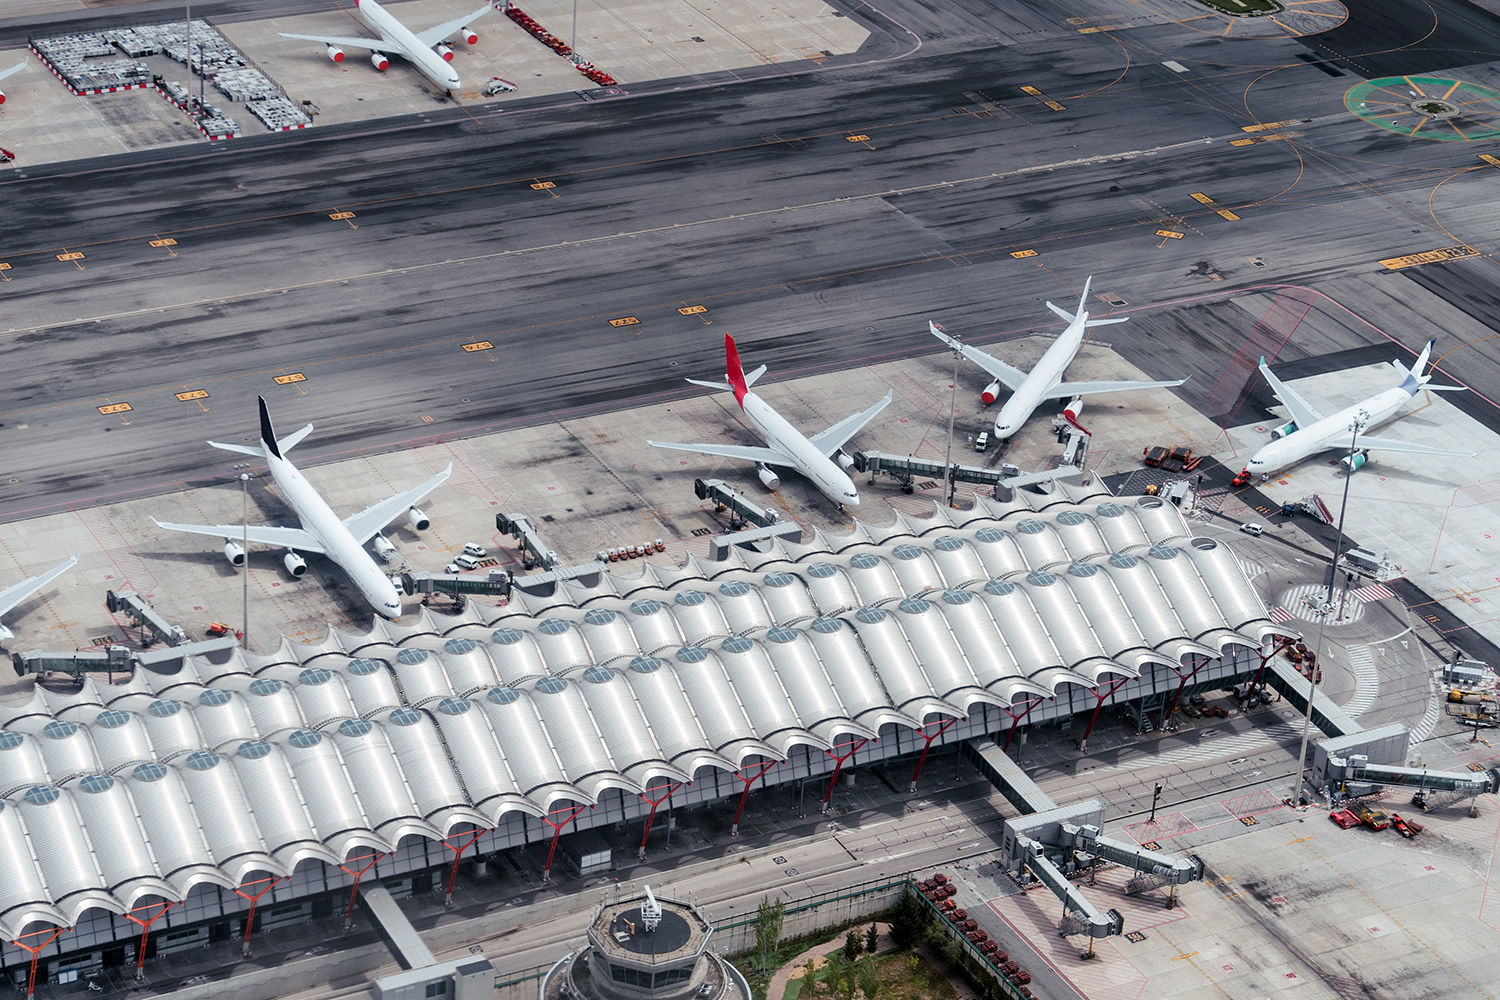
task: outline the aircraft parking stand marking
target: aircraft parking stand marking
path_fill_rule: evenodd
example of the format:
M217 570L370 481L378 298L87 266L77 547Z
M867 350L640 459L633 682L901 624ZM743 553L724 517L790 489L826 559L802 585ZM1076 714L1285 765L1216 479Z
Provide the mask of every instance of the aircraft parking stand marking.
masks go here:
M1453 246L1401 257L1379 260L1378 263L1390 270L1397 270L1429 263L1440 262L1478 256L1480 252L1468 246L1460 244Z
M461 345L464 352L479 352L491 350L494 345L488 341L480 341L475 343Z
M103 415L111 415L131 411L132 407L130 403L125 402L110 404L97 407L98 412Z
M174 394L177 399L184 402L209 398L210 394L207 390L194 390L178 392Z
M1018 251L1014 251L1010 253L1010 257L1018 259L1037 256L1038 252L1033 249L1025 249Z
M75 252L66 252L55 255L57 260L61 262L73 262L76 268L80 270L84 269L83 265L77 263L86 256L83 253L74 251Z
M634 316L627 316L627 317L612 319L608 320L610 326L617 328L636 325L640 325L640 320Z
M7 262L0 262L0 272L11 270L11 265ZM7 281L11 280L9 276L0 274L0 280Z
M355 213L347 211L340 211L328 214L328 218L335 221L345 221L353 230L359 227L351 220L356 217Z

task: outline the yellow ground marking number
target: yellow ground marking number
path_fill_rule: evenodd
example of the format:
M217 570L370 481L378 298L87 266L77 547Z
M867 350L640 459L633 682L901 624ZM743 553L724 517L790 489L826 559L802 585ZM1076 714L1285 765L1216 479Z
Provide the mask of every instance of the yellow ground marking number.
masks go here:
M1478 154L1481 160L1494 166L1500 166L1500 159L1490 154Z
M7 262L0 262L0 270L8 270L12 269L11 265Z
M1301 120L1291 120L1287 121L1257 124L1248 126L1242 126L1242 131L1249 133L1267 131L1291 126L1301 124Z
M1190 197L1202 204L1207 205L1213 204L1214 200L1205 194L1200 192L1196 193L1191 193Z
M161 248L173 246L177 244L177 240L170 238L149 241L149 246L156 248Z
M1038 252L1032 249L1027 249L1009 253L1011 257L1019 259L1031 257L1038 255Z
M676 310L683 315L693 315L705 313L708 311L707 307L702 305L694 305L696 306L683 307Z
M131 411L133 407L127 401L120 403L97 407L98 411L103 415L109 415Z
M544 181L544 182L531 183L530 188L533 190L549 190L555 188L556 184L554 182Z
M613 327L624 327L634 325L638 325L641 321L636 317L630 316L627 317L609 320L609 324Z
M80 260L86 258L82 252L70 252L56 255L56 259L63 262Z
M1406 256L1381 260L1377 262L1391 271L1430 263L1478 256L1478 251L1466 245L1458 245Z
M305 375L301 373L287 374L289 375L276 376L274 380L276 384L281 385L291 384L306 381Z
M488 341L483 341L476 343L463 345L464 352L475 352L493 349L493 344Z
M1185 234L1180 232L1167 230L1157 230L1156 235L1160 237L1175 239L1183 239Z
M846 136L846 140L852 143L857 142L865 142L869 141L871 137L866 134L859 134L855 135Z
M338 212L336 213L332 213L328 216L331 220L340 221L351 219L356 217L355 213L349 212Z
M195 390L175 393L175 397L181 401L191 401L209 398L210 394L207 390Z
M1232 221L1240 220L1241 217L1229 210L1225 209L1220 209L1216 213L1227 220Z

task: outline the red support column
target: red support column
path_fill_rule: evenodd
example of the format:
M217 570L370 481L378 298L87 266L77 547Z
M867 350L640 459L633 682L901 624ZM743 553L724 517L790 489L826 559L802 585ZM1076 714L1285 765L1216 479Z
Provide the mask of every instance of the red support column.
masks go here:
M143 965L145 960L146 948L150 926L167 912L176 903L169 901L154 903L142 904L124 914L127 919L142 926L143 930L137 950L137 967L135 977L137 981L144 978ZM144 915L140 916L135 915L144 911Z
M543 884L550 882L550 873L559 837L563 828L585 809L592 809L593 805L583 804L574 807L566 807L552 810L541 819L554 830L543 874ZM554 821L551 817L562 813L567 814L561 821Z
M1019 723L1023 719L1039 704L1046 699L1042 696L1038 696L1029 702L1025 710L1018 714L1008 709L1003 709L1013 720L1002 749L1002 753L1006 753Z
M445 899L445 908L452 908L452 895L460 861L466 849L477 841L486 831L482 829L476 829L467 834L451 834L442 841L445 847L455 852L455 856L447 885ZM467 837L457 846L450 842L456 837Z
M839 746L830 749L825 752L837 761L822 803L825 815L831 809L831 797L837 780L845 763L860 749L870 741L866 738L859 739L842 745L850 747L844 754L835 753Z
M246 891L245 886L235 889L236 894L250 901L250 906L245 919L245 926L242 944L242 956L247 959L251 957L250 941L256 909L260 898L272 890L282 877L270 875L244 884L247 886L264 886L254 893Z
M1176 665L1169 665L1173 672L1179 676L1180 680L1179 686L1163 715L1162 725L1165 730L1176 708L1186 684L1198 671L1211 662L1210 658L1204 657L1188 674L1183 674Z
M385 854L378 852L371 853L352 858L347 858L340 866L341 870L353 876L353 883L345 916L344 929L346 934L352 927L354 909L362 876L372 868ZM350 862L366 861L364 865L356 870L350 867Z
M926 723L921 729L917 730L917 735L924 740L924 748L910 782L910 791L915 792L918 779L925 763L932 742L945 733L960 720L956 718L951 718L945 721L939 720L941 724L937 730L930 734L923 731L929 727L938 723Z
M661 792L663 785L648 789L639 797L649 803L651 807L645 826L641 843L637 855L642 862L646 859L646 843L659 805L668 800L673 793L682 786L683 782L668 782L665 794L658 798L651 798L649 792Z
M1247 695L1259 689L1266 668L1269 662L1293 644L1295 640L1293 637L1282 637L1282 642L1278 645L1268 654L1260 654L1261 664L1247 691Z
M1081 751L1087 751L1087 741L1091 733L1103 704L1105 700L1111 696L1131 678L1122 678L1110 687L1108 691L1101 695L1095 690L1090 691L1097 699L1096 707L1091 715L1090 721L1080 742L1079 747Z
M40 952L53 943L65 929L58 927L53 927L49 930L43 930L29 933L21 936L21 940L12 941L14 945L31 953L30 971L27 984L27 994L28 1000L33 996ZM31 944L23 943L26 938L36 938L46 936L39 944Z
M748 796L755 781L759 780L767 771L779 762L772 760L759 767L753 775L747 778L743 773L745 765L741 766L734 774L745 785L731 829L731 837L738 837L738 828Z

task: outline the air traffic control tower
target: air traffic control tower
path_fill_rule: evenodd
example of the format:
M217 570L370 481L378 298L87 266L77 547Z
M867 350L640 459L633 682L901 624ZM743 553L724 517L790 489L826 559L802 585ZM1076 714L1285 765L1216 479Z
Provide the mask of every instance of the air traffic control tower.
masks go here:
M587 932L588 947L565 957L551 969L542 982L539 1000L751 1000L750 986L741 974L728 962L707 950L713 928L695 906L681 901L657 897L647 885L643 894L604 904L597 911Z

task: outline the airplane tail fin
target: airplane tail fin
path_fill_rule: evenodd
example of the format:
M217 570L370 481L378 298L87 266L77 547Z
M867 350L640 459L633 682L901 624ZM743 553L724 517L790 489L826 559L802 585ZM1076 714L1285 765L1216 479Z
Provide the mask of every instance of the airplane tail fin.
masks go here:
M268 457L274 457L279 459L283 457L277 441L267 405L263 397L258 397L262 445Z
M743 400L749 389L745 374L743 370L734 340L730 335L726 333L725 338L727 373L727 379L738 403L743 407Z
M1405 376L1399 388L1414 396L1420 388L1430 381L1432 376L1430 372L1426 375L1421 374L1427 364L1436 340L1429 340L1415 362L1411 369L1407 369L1399 360L1394 362L1396 366Z

